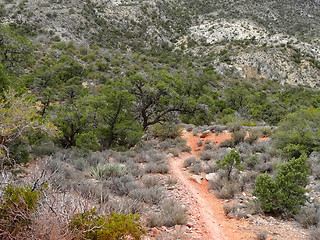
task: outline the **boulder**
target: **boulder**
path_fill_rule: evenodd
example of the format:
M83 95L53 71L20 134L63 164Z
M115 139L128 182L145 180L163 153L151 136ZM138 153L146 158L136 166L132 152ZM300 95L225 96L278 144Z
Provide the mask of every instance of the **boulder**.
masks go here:
M218 177L217 173L209 173L208 175L207 173L205 177L207 181L212 181L218 178Z
M205 132L204 130L200 136L200 138L204 138L208 136L210 134L210 130L206 130Z
M192 175L190 178L190 180L194 181L200 184L202 184L203 177L198 175Z

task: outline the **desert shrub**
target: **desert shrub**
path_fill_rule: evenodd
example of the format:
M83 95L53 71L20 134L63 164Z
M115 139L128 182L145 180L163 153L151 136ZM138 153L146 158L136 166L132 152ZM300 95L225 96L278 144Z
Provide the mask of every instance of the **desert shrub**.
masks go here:
M307 191L303 188L307 185L307 176L309 172L308 166L306 162L307 156L302 154L298 159L293 158L289 162L278 165L278 172L273 180L267 173L259 175L256 180L256 185L253 194L258 197L258 200L265 212L274 213L281 213L287 215L297 212L300 206L303 205L306 199L305 192Z
M234 182L232 182L226 181L223 186L220 190L215 190L214 193L217 198L224 199L232 199L238 191L238 184Z
M200 160L198 160L194 157L188 157L190 158L186 158L184 161L183 166L186 167L184 168L189 167L198 162Z
M234 179L231 181L227 180L227 174L225 171L221 170L218 173L218 177L213 180L210 180L209 183L209 188L214 191L215 196L222 199L228 199L233 198L236 193L239 192L239 187L238 183L236 179Z
M113 193L114 193L121 196L123 195L127 195L132 191L135 189L140 188L140 185L137 183L132 175L125 175L119 178L115 178L109 182L109 187Z
M190 153L192 150L193 149L189 146L185 144L184 145L179 147L181 151L182 152L186 152Z
M258 174L258 172L254 171L248 171L241 174L239 182L241 186L246 187L247 190L249 188L247 187L252 187L253 189L256 177Z
M252 146L246 142L242 142L238 144L236 148L239 153L244 154L252 154Z
M122 196L123 197L113 198L109 198L107 204L106 203L105 213L109 215L113 213L124 214L138 214L143 213L143 211L145 208L144 203L143 203L140 201L131 199L131 198L126 197Z
M139 153L134 159L135 162L140 163L147 163L151 161L151 160L150 156L146 153Z
M203 140L202 139L198 139L200 140L195 144L199 147L201 147L203 144Z
M174 157L179 157L179 155L181 151L179 148L176 147L171 149L170 148L169 153L172 153Z
M189 171L192 173L199 174L201 174L203 170L202 165L202 163L200 162L198 162L189 167Z
M233 133L241 130L242 129L242 125L241 121L235 121L237 122L232 122L227 124L227 126L230 132L234 132Z
M163 196L163 188L161 187L153 187L149 188L137 188L133 190L129 193L129 197L135 200L141 200L147 203L152 204L158 204L162 198Z
M163 214L159 213L157 213L151 212L153 213L149 213L147 219L147 226L152 228L155 227L160 227L164 225L165 221Z
M259 155L255 154L249 157L244 161L245 165L246 168L249 169L253 169L256 165L258 162L258 156Z
M180 149L180 152L191 152L191 150L192 150L190 146L187 145L187 143L186 139L177 138L175 139L174 140L173 138L172 143L176 146L174 147Z
M310 240L319 240L320 232L320 228L318 227L312 227L310 230Z
M225 181L221 175L219 174L218 173L218 177L213 180L211 180L207 183L209 183L209 189L212 190L220 190L223 186L225 182Z
M223 208L225 215L229 215L227 214L233 211L233 205L231 204L225 204L224 203Z
M235 182L233 182L225 181L222 188L218 190L215 190L214 193L217 198L224 199L232 199L239 190L238 189L238 184Z
M253 200L249 200L245 202L246 211L250 214L263 214L263 209L262 209L260 204L257 201Z
M88 199L94 199L101 203L105 203L109 198L109 189L106 187L101 187L97 185L93 184L89 182L84 181L80 181L79 183L74 185L73 187L83 198Z
M126 163L128 158L126 155L122 154L116 154L114 157L114 161L118 163Z
M159 173L164 174L169 172L169 166L167 161L161 161L163 162L156 163L152 162L147 164L144 169L144 172L147 173Z
M204 168L204 172L207 174L216 172L219 168L219 166L215 163L208 163L206 167Z
M248 136L245 140L245 142L249 143L251 145L259 138L263 135L262 134L259 130L256 129L254 130L249 131L249 135Z
M196 136L198 135L199 130L196 128L195 127L192 131L193 135Z
M177 201L172 199L167 199L169 200L164 201L162 205L162 213L164 220L164 225L168 227L174 226L177 225L185 225L187 222L188 218L187 213L187 209L178 202Z
M190 125L190 124L185 127L185 128L187 132L191 132L194 128L194 125Z
M320 225L320 204L318 203L314 203L312 204L307 204L307 205L302 207L299 212L295 215L295 219L305 228L308 228L314 226L318 226L319 223Z
M141 237L146 231L142 227L140 220L140 216L135 214L129 214L127 215L114 213L108 216L99 215L94 208L92 210L74 215L70 220L69 225L70 229L75 233L76 238L81 239L89 239L112 240L125 239L129 237L133 239L141 239Z
M215 145L212 143L208 143L207 145L206 143L203 149L204 151L211 150L215 149Z
M136 177L140 177L143 173L140 169L139 165L135 162L132 160L131 160L126 163L127 173L132 175Z
M247 218L247 214L243 211L242 206L236 203L232 203L234 204L224 204L223 207L224 213L230 217L234 217L239 219L243 218Z
M94 152L89 155L86 159L88 163L92 166L95 166L99 164L103 164L108 162L109 158L111 155L111 151L105 150L107 151L98 152Z
M268 172L272 172L274 169L274 163L272 162L265 162L267 163L261 162L263 163L259 163L253 168L256 170L262 173Z
M212 154L211 156L211 152L207 151L206 151L202 152L202 153L200 157L201 161L202 160L208 161L211 160Z
M255 142L253 145L252 151L255 152L257 152L262 153L267 151L267 150L270 146L269 147L270 143L267 141L261 141L259 142Z
M268 235L268 232L266 231L262 231L257 233L256 234L255 240L266 240Z
M232 147L234 146L234 143L232 139L227 139L223 141L219 144L220 149L221 148Z
M168 140L166 140L164 141L159 143L159 146L161 150L167 150L172 146L172 142Z
M31 186L27 186L21 187L10 184L3 189L3 195L0 204L0 234L2 239L15 239L15 234L16 236L19 232L30 231L29 227L32 221L33 214L37 209L38 201L41 195L39 191L34 190Z
M102 179L104 176L104 165L103 165L99 163L97 166L93 167L91 172L94 178L98 179Z
M243 142L246 135L246 131L244 130L238 130L240 131L236 131L232 133L232 140L234 144L235 145L240 144L238 143Z
M176 178L169 176L166 181L166 183L168 186L172 186L177 184L178 180Z
M145 154L149 156L148 161L153 162L161 162L166 159L166 155L159 152L155 150L151 150L146 153Z
M159 180L160 180L158 176L143 176L142 181L145 187L148 188L154 187L158 185L159 184Z
M262 137L266 137L271 135L272 131L273 130L269 127L266 127L261 130L262 136Z
M126 174L127 173L127 169L125 165L116 163L117 162L109 162L111 163L107 163L104 167L104 176L108 177L106 178L112 177L112 178L116 177L120 177Z
M154 126L149 127L148 132L154 137L156 137L160 139L161 140L169 139L173 139L181 136L182 132L182 130L181 125L168 122L163 122L165 123L157 124L152 125Z
M88 165L87 161L83 158L77 158L79 159L75 159L73 162L74 167L76 170L83 171L90 166Z
M320 164L314 164L311 169L312 169L312 175L315 176L315 179L320 179Z

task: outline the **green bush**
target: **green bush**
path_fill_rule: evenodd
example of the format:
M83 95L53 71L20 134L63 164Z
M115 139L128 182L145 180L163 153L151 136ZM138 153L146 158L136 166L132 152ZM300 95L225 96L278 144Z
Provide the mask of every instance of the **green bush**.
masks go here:
M281 149L291 157L298 157L304 153L309 154L313 151L316 151L320 149L319 139L320 137L319 131L320 127L320 109L309 108L307 109L303 109L291 114L287 115L285 119L279 123L279 127L277 131L273 137L276 142L276 146Z
M32 223L32 215L37 209L38 200L40 196L39 191L33 191L30 186L19 187L10 184L7 187L3 189L3 195L2 199L0 203L0 234L4 240L7 236L9 240L10 239L21 231L28 231L30 230L28 226Z
M169 138L173 139L178 137L181 136L182 132L181 131L181 126L178 124L174 124L166 122L162 123L159 123L154 125L149 128L149 131L151 135L160 139L161 140L165 140Z
M111 240L126 239L129 237L136 240L141 239L141 236L146 233L140 222L140 216L136 214L127 214L129 215L113 213L109 216L99 215L94 208L92 210L82 213L74 215L70 220L69 226L71 230L75 232L76 239L104 240Z
M300 206L304 204L306 199L306 190L302 187L305 187L307 183L307 176L309 172L308 166L306 162L307 157L305 154L296 159L294 158L288 162L278 166L278 172L273 180L267 173L259 175L256 180L256 185L253 194L258 197L258 201L261 205L265 212L279 214L292 215L290 214L298 212Z
M243 166L241 164L241 159L240 155L236 150L232 149L230 153L223 158L222 160L218 160L217 163L219 167L227 171L227 177L230 182L231 179L231 174L233 169L242 170L243 168Z

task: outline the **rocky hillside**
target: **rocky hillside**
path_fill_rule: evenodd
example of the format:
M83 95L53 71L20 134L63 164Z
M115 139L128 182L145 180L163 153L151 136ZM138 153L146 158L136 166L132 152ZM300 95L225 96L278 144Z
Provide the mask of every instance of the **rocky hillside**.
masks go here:
M83 1L69 0L20 0L16 1L8 0L1 0L0 16L3 23L15 23L22 26L24 31L33 36L36 40L45 44L53 40L72 41L76 44L85 46L96 44L105 49L118 49L142 53L150 49L156 52L162 52L181 51L195 55L197 64L213 64L217 72L223 74L229 73L241 78L256 78L275 79L282 83L300 84L313 86L319 86L320 72L320 4L318 0L299 0L263 1L252 0L232 1L178 0L174 1L112 0L108 1L98 0L87 0Z

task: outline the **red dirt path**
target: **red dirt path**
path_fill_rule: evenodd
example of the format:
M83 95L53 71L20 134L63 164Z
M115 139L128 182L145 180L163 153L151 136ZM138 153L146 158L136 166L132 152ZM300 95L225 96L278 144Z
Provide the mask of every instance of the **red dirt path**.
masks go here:
M247 221L230 219L226 218L223 209L223 201L216 199L213 194L208 192L208 182L204 179L201 184L189 181L190 174L183 170L183 165L184 159L202 151L202 146L198 148L197 143L200 139L199 136L195 136L190 132L183 131L182 139L183 138L187 139L187 143L192 149L192 154L185 154L177 158L172 158L170 161L170 165L172 173L184 186L188 192L192 194L194 200L196 200L200 216L198 227L203 229L199 229L204 235L206 240L218 240L237 239L242 240L254 239L254 233L250 231L244 231L243 228L241 230L238 228L248 224ZM210 133L207 137L203 138L203 141L209 139L214 143L218 144L227 139L231 139L231 133L226 131L218 135L214 133Z
M183 138L187 139L187 143L192 149L191 153L184 153L175 158L171 158L169 163L171 168L171 173L178 181L181 184L183 189L190 194L189 199L182 199L183 202L190 207L189 211L189 215L193 216L198 221L194 226L195 230L195 234L199 233L196 237L193 233L193 239L214 240L252 240L256 238L256 233L265 230L269 232L268 239L275 239L273 238L284 240L307 239L307 234L301 229L296 229L292 227L292 223L288 222L280 222L269 224L263 223L264 219L262 219L260 224L257 224L244 219L240 220L226 217L223 210L223 206L225 201L217 199L214 194L209 192L208 183L203 174L204 179L202 185L190 180L191 174L183 168L184 159L193 156L202 151L202 147L198 147L197 143L201 137L195 136L190 132L183 131L182 139ZM217 135L214 133L210 133L206 138L202 138L203 142L209 138L214 143L218 144L227 139L231 139L231 133L226 131ZM258 141L263 141L268 139L267 137L258 139Z

